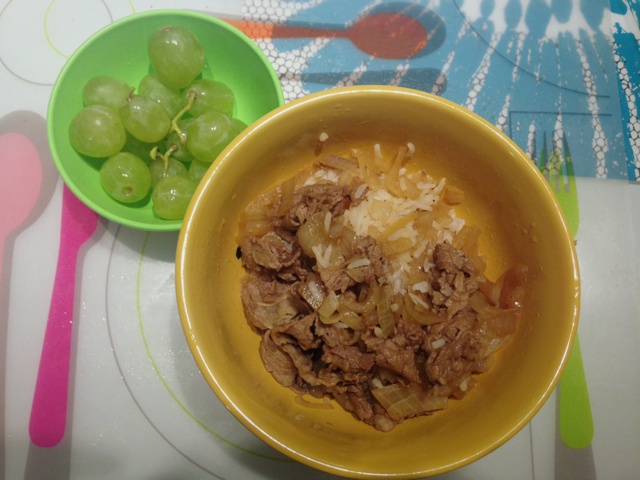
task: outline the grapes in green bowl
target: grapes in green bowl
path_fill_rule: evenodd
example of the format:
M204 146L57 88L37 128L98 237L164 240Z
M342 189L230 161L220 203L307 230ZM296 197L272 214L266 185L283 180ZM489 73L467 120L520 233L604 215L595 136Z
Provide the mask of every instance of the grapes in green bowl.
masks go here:
M280 82L268 59L252 40L224 21L202 13L177 10L157 10L128 16L107 26L89 39L73 54L61 71L51 94L47 120L48 137L53 158L63 180L80 200L105 218L126 226L151 231L179 230L182 223L181 215L165 205L154 209L154 202L176 201L176 208L183 208L184 199L223 147L245 127L284 103ZM99 171L111 156L122 162L122 152L137 156L154 169L154 182L142 198L130 197L128 172L141 169L112 168L106 184ZM164 158L168 172L181 172L186 181L157 182L158 163ZM192 146L197 155L190 154L186 141L189 131L193 133ZM187 170L173 168L174 160L182 162ZM146 188L146 178L134 185L135 189ZM87 140L92 135L104 140L96 143ZM198 95L189 103L191 89ZM149 105L145 98L153 98L155 105ZM81 123L73 124L86 111ZM159 184L161 189L155 196L153 191ZM157 112L150 117L145 113L151 110ZM121 183L114 172L121 172Z

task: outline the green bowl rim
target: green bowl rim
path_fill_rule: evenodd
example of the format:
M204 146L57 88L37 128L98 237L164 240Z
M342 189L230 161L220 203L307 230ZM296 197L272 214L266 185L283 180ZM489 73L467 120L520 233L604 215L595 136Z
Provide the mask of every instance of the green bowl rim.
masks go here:
M88 207L103 217L119 224L141 230L152 231L179 231L184 220L168 220L162 223L152 224L142 221L132 220L120 215L114 214L107 209L97 205L94 201L77 188L66 169L65 164L55 152L54 128L57 128L52 120L55 101L58 91L61 87L60 80L64 78L78 56L90 47L94 40L107 32L124 24L137 21L143 17L181 16L195 18L209 22L232 33L245 42L257 55L265 67L275 86L279 106L283 106L285 102L283 89L275 69L265 54L258 45L240 30L221 19L211 15L197 11L185 9L160 9L134 13L112 22L91 35L72 53L59 72L50 95L47 110L47 124L46 128L51 156L62 180L78 199Z

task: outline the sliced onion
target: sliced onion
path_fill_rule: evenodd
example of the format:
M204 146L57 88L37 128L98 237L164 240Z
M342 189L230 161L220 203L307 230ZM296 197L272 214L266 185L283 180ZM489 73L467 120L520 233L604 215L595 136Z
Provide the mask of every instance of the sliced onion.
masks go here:
M351 278L357 283L363 283L365 279L365 274L362 268L352 268L346 270L347 275Z
M505 273L502 279L502 289L500 299L500 305L504 307L515 307L519 306L524 296L525 291L524 286L526 282L528 274L528 269L526 265L520 264L516 264Z
M273 230L272 222L267 219L260 219L258 220L250 220L243 222L239 225L239 230L235 240L239 243L237 244L242 244L247 239L251 237L260 237Z
M278 209L278 215L281 216L285 214L290 210L293 205L295 188L296 180L295 182L295 177L291 177L291 178L282 183L280 188L281 194L280 199L280 203Z
M325 297L321 305L318 309L318 313L322 316L327 317L331 316L336 311L339 304L338 297L334 291L330 291Z
M465 224L452 241L453 246L463 251L466 256L470 258L477 257L479 244L478 242L480 235L480 229L477 227L472 227ZM436 218L437 221L444 220L444 216L441 218ZM452 219L449 217L448 222Z
M367 258L357 258L353 260L352 260L348 263L346 268L349 269L355 269L360 267L367 266L371 264L371 261Z
M346 158L334 155L326 155L317 161L316 163L333 169L345 171L358 169L358 162L350 158Z
M412 293L408 293L404 298L404 313L408 315L412 319L419 324L425 326L440 323L446 321L446 317L437 314L431 311L426 303L418 296Z
M407 157L407 149L405 146L401 146L391 167L386 173L384 181L384 187L390 192L399 197L406 197L411 199L415 199L419 198L422 192L417 186L409 177L405 175L406 171L403 167L403 164Z
M483 281L478 282L478 286L480 291L487 299L490 304L494 306L498 305L500 298L500 286L493 282L485 278Z
M354 330L364 330L364 323L362 317L358 314L354 312L342 312L341 315L340 321L346 325L350 328Z
M368 287L367 295L363 301L359 302L352 297L347 295L341 295L339 298L340 307L341 311L351 311L362 314L371 312L376 306L376 301L378 289L377 283L375 281L368 284L367 289Z
M326 294L324 286L318 277L314 275L309 275L307 281L302 285L300 293L306 302L315 310L319 309L324 301Z
M316 409L332 409L334 408L332 404L324 399L322 402L312 402L305 399L302 395L299 394L295 396L295 403L304 407Z
M485 319L488 325L490 330L494 335L499 337L508 336L515 332L517 325L517 320L519 316L519 310L510 309L508 310L505 309L496 314L492 315Z
M364 330L364 323L362 317L358 314L354 312L336 312L331 315L325 316L321 314L320 317L321 322L328 325L335 325L342 328L350 328L356 331ZM354 343L359 338L359 334L358 337L354 339Z
M463 202L465 197L464 191L457 187L450 185L446 185L443 190L442 198L447 204L452 205L457 205Z
M344 227L339 233L337 240L340 247L340 251L345 258L349 258L353 256L354 247L357 239L356 233L347 227Z
M480 350L483 356L487 357L501 348L506 345L510 337L508 336L503 337L487 336L481 337L479 339Z
M411 384L404 386L397 383L378 388L373 389L372 393L376 399L385 409L389 414L391 418L397 421L407 418L412 417L439 410L446 409L448 405L448 401L446 397L429 395L421 389L418 384Z
M338 323L340 321L341 315L340 313L333 313L335 314L324 316L326 315L320 315L319 319L320 318L321 322L327 325L330 325Z
M329 242L328 236L324 228L325 212L317 212L309 217L297 230L296 235L302 249L305 254L310 257L314 257L313 246L318 245L326 246Z
M491 354L487 355L489 356L484 357L476 362L475 363L473 369L474 372L481 373L488 371L492 367L495 362L495 357Z
M480 289L470 297L469 304L470 307L481 316L487 316L496 315L500 314L502 310L499 307L492 305L488 297Z
M376 305L378 316L379 325L381 330L382 336L386 338L393 334L395 327L395 318L391 306L391 292L389 286L385 286L379 289L376 301Z

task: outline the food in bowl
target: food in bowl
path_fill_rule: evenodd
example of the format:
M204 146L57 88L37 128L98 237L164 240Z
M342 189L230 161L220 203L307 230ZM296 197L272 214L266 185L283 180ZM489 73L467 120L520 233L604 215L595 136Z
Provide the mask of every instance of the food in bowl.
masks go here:
M476 376L492 367L494 353L506 344L516 329L526 291L527 265L515 264L495 282L485 276L486 261L478 252L479 227L468 225L456 215L454 206L464 202L464 192L443 179L435 180L410 160L423 154L411 143L399 148L397 155L385 158L378 143L368 148L353 148L349 157L320 154L326 135L320 135L316 161L251 202L240 219L237 254L246 272L240 289L244 313L252 328L261 336L260 355L265 367L280 384L301 395L332 399L361 421L387 433L403 420L447 409L450 397L461 401L477 382ZM329 404L297 399L311 408L330 408Z
M183 222L176 253L176 294L184 335L201 373L219 400L246 428L271 447L301 463L345 478L420 478L445 473L478 460L510 440L528 424L555 389L576 332L580 301L578 262L573 241L553 193L534 163L504 134L473 113L443 98L399 87L359 86L332 89L291 101L254 123L219 156L200 184ZM385 433L357 420L334 401L317 400L282 386L265 367L259 352L261 339L245 318L240 291L246 272L236 255L239 218L258 195L281 184L328 154L349 159L354 148L369 152L378 143L384 158L392 158L411 141L417 152L406 167L426 171L432 178L464 191L464 201L453 206L457 218L480 230L478 251L487 263L485 276L496 281L515 264L527 265L526 293L516 329L505 346L495 353L495 362L462 401L449 401L448 409L406 420ZM319 157L314 147L327 134Z
M153 73L143 76L137 89L128 86L123 80L110 76L93 76L85 85L82 91L84 107L72 119L69 128L69 139L74 149L83 155L105 159L100 166L100 183L107 194L115 200L127 204L144 201L150 190L154 213L166 220L179 220L183 218L197 184L205 170L198 162L192 173L178 165L178 160L187 163L194 160L206 164L212 163L220 152L247 125L232 116L235 102L233 91L225 84L214 79L200 78L206 62L204 51L198 39L187 27L168 25L155 30L148 39L149 60Z
M69 137L69 126L74 116L86 106L81 92L93 77L103 81L107 76L122 82L112 82L107 88L116 99L126 98L133 87L137 87L136 93L163 99L172 119L182 108L184 99L169 95L151 66L148 49L148 41L152 34L167 25L184 27L194 34L202 46L206 62L198 80L212 80L228 86L234 94L233 123L238 129L248 125L284 103L282 88L275 70L262 50L248 37L225 21L206 13L181 9L155 9L126 16L111 23L95 33L77 48L62 68L51 92L47 115L47 134L52 157L61 178L79 200L108 220L130 227L147 231L178 231L183 219L170 220L161 217L154 211L150 191L142 201L126 203L115 200L107 194L100 182L99 167L106 157L94 158L80 153L72 147ZM211 164L195 159L184 149L179 148L170 155L187 166L188 176L196 185ZM150 146L127 135L124 151L145 159L149 156ZM159 150L164 153L171 144L182 145L174 131L160 145ZM178 122L178 126L185 132L186 119Z

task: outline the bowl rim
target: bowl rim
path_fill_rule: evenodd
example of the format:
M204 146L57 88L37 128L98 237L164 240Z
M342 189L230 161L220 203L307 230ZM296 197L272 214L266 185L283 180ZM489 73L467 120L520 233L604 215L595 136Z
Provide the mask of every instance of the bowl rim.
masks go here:
M199 11L187 9L173 9L165 8L133 13L112 22L96 31L83 41L68 58L58 73L49 97L47 108L47 114L46 129L50 153L60 176L65 184L81 202L104 218L124 226L146 231L178 231L181 227L184 220L167 220L160 223L150 223L138 220L134 220L112 212L108 209L96 204L90 197L77 187L68 170L65 163L56 152L56 144L54 130L58 128L53 121L53 114L57 106L55 101L63 80L79 56L89 49L97 38L124 25L151 17L178 17L198 19L207 22L231 33L246 44L257 55L271 78L276 93L279 106L284 105L285 101L283 88L275 69L261 48L243 32L220 18Z
M581 296L580 272L576 248L563 211L551 187L534 163L510 137L481 116L452 101L430 93L404 87L383 85L359 85L336 88L313 93L297 99L275 109L250 126L242 135L230 143L220 155L214 167L209 170L199 185L191 201L178 237L175 268L177 301L183 331L192 354L207 383L227 409L249 430L268 445L280 452L306 465L328 473L356 478L420 478L446 473L475 462L505 444L527 425L547 401L558 384L577 335ZM569 334L561 352L561 361L555 368L551 382L538 393L526 415L513 425L505 435L497 437L486 443L474 454L448 464L412 472L394 472L380 473L351 470L310 457L291 448L265 430L237 406L233 398L224 391L198 348L196 339L192 335L193 328L184 285L185 246L189 242L194 214L205 191L211 182L223 175L231 153L257 130L263 129L277 117L289 115L290 111L310 103L326 101L331 97L336 102L343 95L367 95L371 94L416 96L446 109L454 110L470 122L477 124L488 133L496 136L508 146L513 155L509 161L520 162L523 168L534 177L551 201L554 213L561 220L563 235L559 241L569 253L567 261L571 268L571 288L575 292L570 308L572 316L566 320L570 327Z

